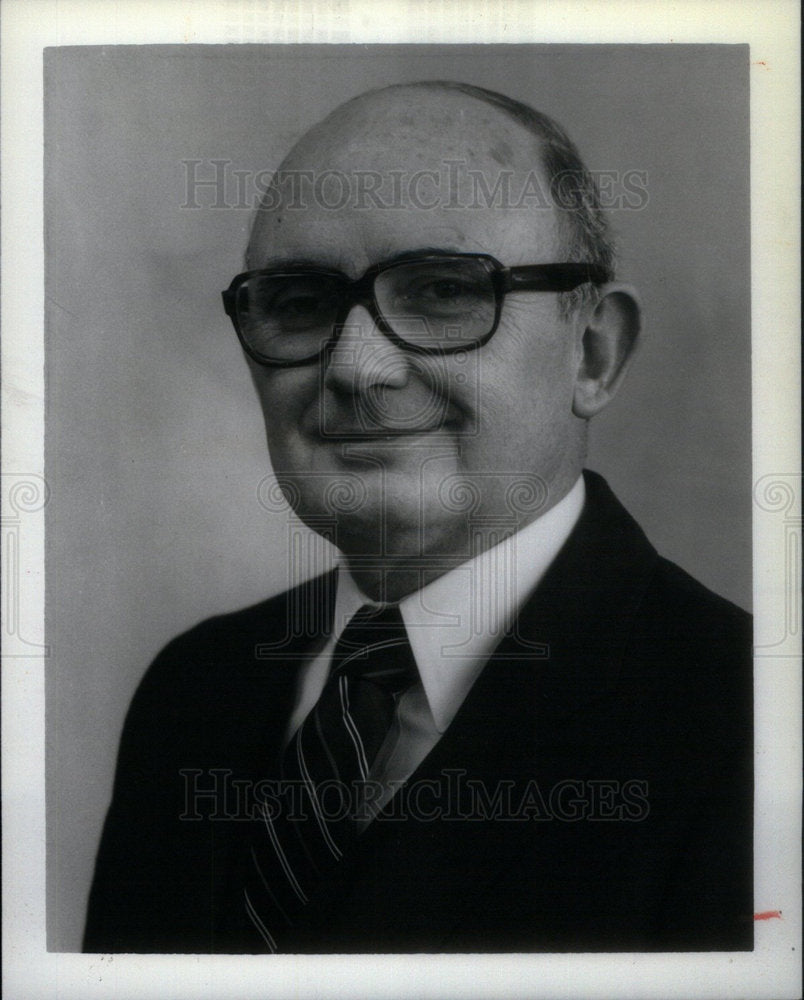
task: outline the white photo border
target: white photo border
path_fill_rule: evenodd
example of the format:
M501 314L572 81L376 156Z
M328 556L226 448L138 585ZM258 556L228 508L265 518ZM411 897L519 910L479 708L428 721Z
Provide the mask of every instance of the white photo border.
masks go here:
M503 0L464 0L460 3L401 0L386 5L375 0L234 0L230 2L125 0L111 4L90 0L6 0L2 7L3 513L3 768L4 986L15 1000L38 997L210 997L442 997L795 997L801 995L800 856L801 761L800 619L784 613L800 600L801 507L799 418L799 84L798 5L790 0L686 2ZM44 353L43 318L43 48L56 45L192 43L413 42L751 43L751 93L754 590L757 626L756 807L756 911L781 911L782 917L757 921L754 953L435 956L101 956L47 952L45 935L44 650Z

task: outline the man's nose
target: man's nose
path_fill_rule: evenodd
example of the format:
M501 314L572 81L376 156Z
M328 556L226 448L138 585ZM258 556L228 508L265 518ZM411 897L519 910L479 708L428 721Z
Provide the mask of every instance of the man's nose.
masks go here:
M407 384L410 374L409 356L405 351L391 341L379 328L366 308L356 304L350 311L336 344L329 357L324 383L329 389L357 395L379 386L390 388L402 388Z

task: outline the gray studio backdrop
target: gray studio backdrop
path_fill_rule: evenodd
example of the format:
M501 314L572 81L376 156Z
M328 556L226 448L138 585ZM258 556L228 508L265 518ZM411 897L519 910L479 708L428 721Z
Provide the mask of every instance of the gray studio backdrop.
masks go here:
M78 950L96 846L110 793L118 737L129 698L148 663L165 642L203 617L262 599L287 585L288 514L266 508L260 485L269 471L261 418L240 350L220 304L220 293L241 266L256 173L276 167L297 136L336 105L367 88L408 80L448 78L475 83L532 103L562 121L596 172L643 172L648 196L611 212L621 250L619 274L640 288L645 304L645 339L635 366L615 404L594 423L589 465L603 473L661 551L736 603L749 607L751 591L748 107L748 48L727 46L229 46L66 47L45 53L47 370L46 473L52 494L47 510L48 769L48 939L51 950ZM188 178L214 179L216 170L226 172L225 208L212 185L188 190Z

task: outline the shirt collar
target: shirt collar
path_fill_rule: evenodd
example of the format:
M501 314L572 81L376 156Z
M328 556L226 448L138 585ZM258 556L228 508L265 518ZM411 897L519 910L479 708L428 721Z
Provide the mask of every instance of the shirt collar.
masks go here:
M546 513L513 535L404 598L399 606L436 728L443 733L449 725L469 690L496 646L510 627L523 603L535 588L569 536L581 513L585 496L583 477L579 477L571 491ZM344 563L339 571L332 639L337 641L346 624L362 605L374 603L361 592Z

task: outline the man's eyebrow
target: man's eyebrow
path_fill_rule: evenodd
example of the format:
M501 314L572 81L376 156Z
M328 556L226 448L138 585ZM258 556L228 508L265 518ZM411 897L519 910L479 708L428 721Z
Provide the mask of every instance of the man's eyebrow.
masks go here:
M270 258L263 262L259 268L249 268L255 270L272 270L317 269L337 272L346 274L347 270L343 260L334 261L305 257L295 256ZM450 245L442 246L423 246L387 254L380 254L374 264L391 264L423 256L438 256L460 254L466 251L456 246Z
M450 245L443 246L424 246L395 253L386 256L382 256L378 262L384 264L394 263L421 256L442 255L453 255L465 253L465 249Z
M307 257L279 257L266 259L257 270L266 270L307 269L311 268L327 270L341 270L338 266L329 261Z

